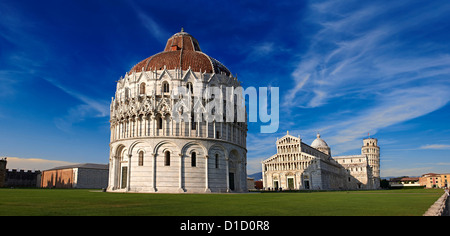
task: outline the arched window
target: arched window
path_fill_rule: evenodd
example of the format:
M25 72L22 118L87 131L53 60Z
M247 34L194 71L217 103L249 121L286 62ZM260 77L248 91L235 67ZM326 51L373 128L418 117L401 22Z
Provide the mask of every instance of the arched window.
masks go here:
M219 166L219 154L215 154L215 168L218 168Z
M196 167L196 152L192 152L191 157L191 167Z
M143 166L144 158L144 152L142 151L139 152L138 166Z
M145 94L145 85L146 87L145 83L141 83L140 85L140 89L139 93L142 95Z
M164 164L166 166L170 166L170 153L169 151L165 151Z
M169 91L169 83L166 81L164 81L162 85L163 85L163 93L168 93Z
M194 117L194 113L192 113L191 116L191 124L192 130L196 130L196 123Z
M192 95L193 93L193 86L191 82L189 82L186 84L187 92L191 91L190 92Z
M129 97L129 90L130 92L129 88L125 88L124 91L125 99L128 99Z
M161 116L158 116L157 121L157 125L158 129L162 129L163 127L162 128L163 121Z

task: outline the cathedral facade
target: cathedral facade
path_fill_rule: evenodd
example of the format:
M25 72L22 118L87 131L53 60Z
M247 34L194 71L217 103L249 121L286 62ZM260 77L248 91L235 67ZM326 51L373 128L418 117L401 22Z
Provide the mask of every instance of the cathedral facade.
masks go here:
M109 176L108 191L129 192L197 193L218 192L240 192L247 191L246 180L246 144L247 126L246 121L226 120L230 114L225 113L230 110L221 109L226 105L220 102L227 98L226 88L238 88L240 83L223 64L201 51L198 41L191 35L182 30L169 38L163 51L147 58L137 64L118 81L115 96L111 100L110 122L111 134L110 141ZM218 95L208 91L212 88L224 93ZM220 101L216 103L209 102L214 99Z
M367 138L363 140L363 144L361 150L361 154L345 156L336 156L332 157L330 148L324 140L317 133L317 137L310 145L303 143L301 138L293 136L288 134L276 141L277 153L262 162L263 187L266 189L305 190L342 190L365 189L378 189L380 185L380 149L375 138Z

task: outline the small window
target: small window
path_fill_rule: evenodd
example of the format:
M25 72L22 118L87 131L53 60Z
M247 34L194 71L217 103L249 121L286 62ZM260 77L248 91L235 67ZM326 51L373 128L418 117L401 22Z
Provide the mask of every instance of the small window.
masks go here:
M164 161L164 165L166 166L170 166L170 153L171 152L167 151L165 153Z
M157 123L158 129L162 129L163 127L162 126L163 120L162 122L162 118L160 115L157 119Z
M163 82L163 91L164 93L168 93L169 91L169 85L167 81Z
M218 168L219 166L219 154L215 154L215 168Z
M193 93L193 87L192 83L188 82L186 85L186 87L189 93L189 90L192 95Z
M141 95L145 94L145 85L146 87L145 83L141 83L140 86L140 93Z
M142 151L139 152L138 166L143 166L144 158L144 152Z
M191 155L191 167L196 167L196 152L193 152Z
M191 124L192 130L196 130L196 123L194 118L194 114L192 114L191 117Z

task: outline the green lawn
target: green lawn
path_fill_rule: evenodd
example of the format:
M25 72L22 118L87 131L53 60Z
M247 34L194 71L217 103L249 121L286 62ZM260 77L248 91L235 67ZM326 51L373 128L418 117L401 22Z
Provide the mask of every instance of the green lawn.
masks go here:
M90 190L58 189L0 189L0 215L141 215L180 216L306 216L313 215L344 216L348 215L355 216L363 215L368 216L421 216L444 192L438 189L396 190L320 192L255 193L243 194L148 194L126 193L108 193Z

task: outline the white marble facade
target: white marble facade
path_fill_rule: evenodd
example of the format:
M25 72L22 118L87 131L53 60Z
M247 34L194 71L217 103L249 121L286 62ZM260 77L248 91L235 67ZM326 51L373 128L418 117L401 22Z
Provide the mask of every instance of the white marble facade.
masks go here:
M277 153L262 162L263 187L267 190L281 189L288 190L337 190L360 189L375 189L379 188L380 182L380 154L377 139L371 138L364 139L360 155L340 156L331 157L331 150L327 144L318 134L316 139L309 145L303 143L301 138L292 136L288 134L277 140L276 144L277 148Z
M223 65L200 51L198 43L192 36L182 31L172 36L168 41L165 51L146 59L135 67L142 65L142 69L131 71L117 81L117 89L111 104L111 128L109 184L108 191L139 192L184 193L239 192L247 191L246 180L246 146L247 124L243 122L230 122L207 119L214 115L226 117L225 110L206 111L208 99L193 99L179 107L181 100L177 93L180 88L186 88L192 98L203 95L208 87L215 87L225 92L226 87L237 87L241 84ZM178 121L174 116L181 117L184 111L184 119ZM185 110L190 106L192 110L188 114ZM151 68L154 63L160 63L157 67ZM203 63L195 61L202 59L208 63Z

